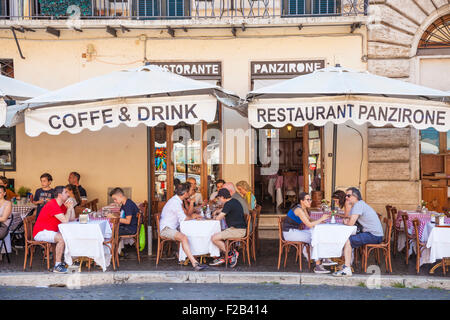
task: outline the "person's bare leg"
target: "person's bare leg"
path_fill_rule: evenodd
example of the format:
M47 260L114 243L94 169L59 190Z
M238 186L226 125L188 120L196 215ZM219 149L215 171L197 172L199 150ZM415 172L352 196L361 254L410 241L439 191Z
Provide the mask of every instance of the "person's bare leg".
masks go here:
M214 234L211 239L212 241L220 250L221 251L225 253L226 250L224 241L220 239L220 233L216 233L218 234Z
M55 236L56 250L56 262L62 262L62 255L64 251L65 244L62 235L59 233L58 232Z
M175 240L180 241L182 246L183 250L193 266L194 266L198 263L196 259L193 256L190 249L187 237L183 234L179 232L178 231L175 235Z
M344 250L345 266L350 267L351 267L351 262L352 248L350 243L350 239L349 241L348 239L344 246Z

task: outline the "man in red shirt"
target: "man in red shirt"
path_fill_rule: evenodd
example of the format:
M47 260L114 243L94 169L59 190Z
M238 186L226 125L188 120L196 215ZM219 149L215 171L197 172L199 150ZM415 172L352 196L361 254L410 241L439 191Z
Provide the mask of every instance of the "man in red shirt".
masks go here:
M68 189L63 186L59 186L55 188L55 198L48 202L41 210L34 227L33 232L33 238L37 241L43 241L52 243L56 243L56 260L53 272L60 273L67 273L67 270L61 262L65 244L62 236L59 232L58 227L60 223L65 223L69 222L69 214L66 214L68 208L74 205L69 199Z

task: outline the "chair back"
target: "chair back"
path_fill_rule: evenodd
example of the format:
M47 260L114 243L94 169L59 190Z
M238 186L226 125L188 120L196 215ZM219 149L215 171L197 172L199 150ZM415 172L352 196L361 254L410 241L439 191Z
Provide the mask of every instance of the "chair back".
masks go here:
M391 213L392 207L392 206L388 204L387 206L386 204L386 209L387 217L388 219L392 219Z
M286 190L289 184L289 183L293 183L294 185L295 190L297 190L299 186L298 183L298 173L295 171L290 171L288 172L284 172L283 175L283 188Z
M24 225L23 223L24 229L24 233L25 241L28 242L33 241L33 232L34 216L29 216L24 218Z
M419 235L419 225L420 223L418 219L417 218L412 221L414 230L414 235L413 235L415 239L417 244L421 243L420 242Z
M160 238L160 224L161 212L156 212L154 216L156 225L157 236L159 240Z
M377 212L378 217L381 223L383 220L382 214L381 214Z
M391 217L391 218L393 221L394 225L395 225L397 218L397 216L398 212L396 207L392 207L390 211Z
M142 202L144 203L139 204L139 209L142 214L143 219L142 220L146 228L148 225L148 216L149 218L148 211L148 202L146 201Z
M286 240L283 237L282 227L285 219L286 219L286 216L282 216L284 217L278 217L278 232L280 241L284 242Z
M137 215L137 234L141 233L140 232L140 230L142 222L143 214L140 212L138 212Z
M406 235L408 239L414 238L410 233L409 235L408 228L408 216L407 212L402 212L401 215L405 232Z
M242 238L248 239L250 236L250 229L252 222L252 215L254 211L255 210L251 210L249 214L244 214L244 218L247 226L246 229L246 236Z
M119 230L120 218L116 217L118 218L111 218L109 219L112 225L112 240L115 244L116 243L118 242L119 234Z
M98 210L97 205L99 200L98 199L98 198L92 200L87 202L84 206L86 208L88 208L92 210L92 211L96 211Z
M389 245L391 241L392 231L393 221L392 219L384 218L385 228L384 243Z
M257 211L255 210L250 210L251 220L252 227L251 230L251 234L252 236L255 232L256 226L257 215Z

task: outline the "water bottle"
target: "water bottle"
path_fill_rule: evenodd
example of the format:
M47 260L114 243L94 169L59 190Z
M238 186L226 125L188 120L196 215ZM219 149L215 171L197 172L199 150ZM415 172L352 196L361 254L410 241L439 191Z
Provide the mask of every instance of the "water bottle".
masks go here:
M209 205L207 205L206 213L206 217L207 219L211 219L211 211Z

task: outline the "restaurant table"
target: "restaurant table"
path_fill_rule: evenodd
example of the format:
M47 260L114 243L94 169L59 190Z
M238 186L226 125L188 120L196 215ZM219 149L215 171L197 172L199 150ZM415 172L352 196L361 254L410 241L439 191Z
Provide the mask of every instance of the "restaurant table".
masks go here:
M65 261L68 265L72 265L72 257L87 257L93 259L105 272L110 263L111 257L109 249L104 247L103 243L105 239L111 238L112 232L110 225L109 220L105 218L96 218L91 220L86 224L81 224L77 221L73 221L68 223L63 223L59 224L59 229L65 242L65 251L64 253Z
M19 223L29 214L31 210L37 207L37 206L31 203L28 203L24 204L12 204L12 209L11 214L12 218L9 231L10 232L12 232ZM9 234L5 237L5 241L7 252L11 253L12 249L11 244L11 238L10 233L8 233ZM23 226L16 231L20 233L24 232L23 227ZM1 253L5 253L3 246L1 249ZM16 250L15 248L16 252L17 254L17 248Z
M340 258L343 254L342 250L346 242L350 236L356 234L357 226L349 226L338 223L333 224L329 223L322 223L324 224L319 224L312 228L311 240L312 252L311 259L317 260L324 258Z
M418 230L419 232L419 238L422 242L426 242L428 238L429 234L431 225L427 227L427 225L431 220L431 213L438 214L435 212L431 212L425 213L414 211L408 211L400 210L397 215L396 226L399 228L403 228L403 222L401 216L402 213L408 213L408 225L407 227L409 235L414 233L412 220L417 219L419 220ZM405 246L405 234L400 232L398 239L398 246L397 250L402 251ZM450 223L450 218L445 218L445 223ZM413 254L412 253L413 248L412 247L409 254Z
M432 213L436 214L436 212L431 212L425 213L414 211L399 211L396 223L397 227L403 227L403 222L400 214L404 212L408 213L408 223L407 229L409 234L414 234L414 229L412 221L415 219L419 220L418 230L420 242L427 243L427 248L423 249L420 259L419 266L428 263L434 263L436 260L431 256L436 254L434 250L432 254L432 246L434 242L428 242L432 232L435 228L435 224L431 222L431 215ZM400 233L398 239L398 251L402 251L405 246L405 241L406 237L404 233ZM409 255L416 251L416 244L413 240L410 246ZM444 220L446 224L450 224L450 218L445 218ZM428 247L428 243L431 245ZM446 229L444 228L438 228L441 229Z
M188 220L180 223L180 232L186 235L188 239L189 244L192 255L196 256L209 254L212 257L220 257L220 250L211 240L212 235L221 232L221 226L220 221L216 220ZM184 261L187 257L181 245L180 244L179 257L179 261Z
M427 260L423 263L435 263L437 259L450 258L450 227L438 227L434 226L431 229L427 242L425 251L426 250L430 252L427 256ZM434 273L434 270L441 266L442 266L442 262L434 266L430 271L430 273Z

